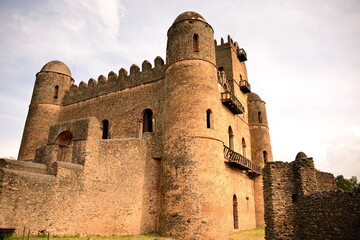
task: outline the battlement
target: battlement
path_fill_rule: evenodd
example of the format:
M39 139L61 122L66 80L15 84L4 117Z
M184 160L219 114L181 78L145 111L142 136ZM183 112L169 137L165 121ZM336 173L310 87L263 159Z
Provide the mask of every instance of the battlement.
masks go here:
M233 41L229 34L225 43L223 38L220 39L220 45L218 45L216 40L214 40L215 45L216 47L216 51L220 51L230 48L236 53L238 58L241 61L239 62L243 62L247 60L247 56L245 50L242 48L240 48L238 43Z
M155 58L154 63L154 68L149 61L145 60L142 64L142 72L136 64L132 64L130 68L130 74L123 68L120 69L118 75L112 71L109 73L107 79L104 75L100 75L97 80L90 78L87 83L83 81L80 82L78 86L74 84L71 87L68 93L64 97L63 104L66 105L92 98L102 95L121 90L138 86L144 84L154 82L164 78L164 71L165 67L164 60L159 56Z

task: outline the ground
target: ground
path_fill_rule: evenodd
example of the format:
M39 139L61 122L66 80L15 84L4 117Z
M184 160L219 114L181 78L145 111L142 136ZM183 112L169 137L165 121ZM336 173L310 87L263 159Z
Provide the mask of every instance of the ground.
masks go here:
M151 234L147 234L145 235L135 236L115 237L117 236L112 237L92 236L81 237L79 236L68 236L62 237L54 236L50 236L50 239L55 240L172 240L169 238L161 237ZM231 234L229 239L232 240L264 240L264 233L265 235L264 229L259 228L254 230L242 231ZM29 240L47 240L48 235L44 235L42 236L30 236ZM18 237L11 237L5 239L9 240L23 240L22 236ZM28 240L27 236L25 236L24 240Z

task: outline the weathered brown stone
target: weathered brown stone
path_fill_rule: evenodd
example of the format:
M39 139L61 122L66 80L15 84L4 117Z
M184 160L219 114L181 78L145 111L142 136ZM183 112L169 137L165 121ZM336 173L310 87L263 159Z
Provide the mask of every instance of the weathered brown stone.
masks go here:
M265 104L257 95L240 89L240 81L248 80L244 56L239 57L240 47L229 37L227 42L222 41L220 45L214 44L213 28L198 14L191 11L180 15L169 29L166 59L166 65L160 57L156 57L153 68L149 61L144 61L141 69L133 63L128 72L121 68L118 75L111 71L106 77L101 75L95 81L92 77L88 83L82 82L76 86L66 65L58 61L49 63L37 74L33 94L25 127L18 162L2 160L0 172L0 227L14 227L19 234L25 227L34 232L45 231L55 234L76 234L127 235L158 231L163 235L183 239L227 239L230 232L264 226L261 168L264 164L264 150L268 161L272 161L272 156ZM229 146L229 125L232 130L232 150L247 158L244 164L224 158L224 145ZM222 93L229 97L230 102L224 105L221 98ZM232 153L228 158L241 155ZM259 122L259 111L263 115ZM238 225L234 224L234 219L238 219ZM152 119L144 119L146 114ZM106 127L106 134L101 133Z
M266 164L263 172L264 186L266 237L267 240L279 239L290 240L297 240L304 239L308 240L341 239L347 239L352 240L359 239L360 233L360 193L348 193L337 190L333 174L317 171L314 167L314 161L303 153L299 153L296 157L296 160L290 163L274 162Z

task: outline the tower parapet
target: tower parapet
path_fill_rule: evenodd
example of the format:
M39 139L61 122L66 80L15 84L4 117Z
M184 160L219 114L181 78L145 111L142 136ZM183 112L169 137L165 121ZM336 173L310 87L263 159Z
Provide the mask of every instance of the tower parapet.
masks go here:
M109 93L126 89L157 81L164 78L164 71L165 67L164 62L162 58L158 56L154 61L155 65L153 68L149 61L145 60L142 64L142 72L137 65L133 64L130 68L130 74L123 68L120 69L118 75L112 71L109 73L107 78L103 75L99 76L97 81L91 77L87 82L81 81L78 86L74 84L71 87L69 92L64 96L63 104L66 105L92 98Z

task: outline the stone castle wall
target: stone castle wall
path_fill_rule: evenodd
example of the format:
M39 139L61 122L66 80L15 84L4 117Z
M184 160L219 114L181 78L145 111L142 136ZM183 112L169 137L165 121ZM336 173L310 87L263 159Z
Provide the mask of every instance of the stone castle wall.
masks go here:
M263 172L264 189L265 211L266 235L266 240L279 239L289 240L306 239L312 240L337 239L358 239L360 232L359 220L360 204L360 197L359 193L345 193L337 190L333 174L318 171L314 168L314 164L312 158L307 158L305 154L299 153L295 161L290 163L278 162L267 163Z
M53 161L58 155L54 154L46 155L43 151L38 163L5 160L1 160L0 179L0 228L16 228L18 235L25 226L34 233L43 230L62 235L70 235L77 234L88 235L92 234L111 235L115 233L130 234L136 234L155 231L157 226L159 202L159 173L160 161L152 159L150 142L139 139L100 140L99 122L92 118L63 123L53 126L50 134L48 147L52 150L51 135L56 135L64 129L69 129L73 126L87 126L87 128L74 128L81 131L73 131L75 141L82 141L82 146L80 151L83 155L81 163L71 163L70 159L63 161ZM76 155L77 147L73 144L71 157Z
M153 68L150 62L146 61L142 62L142 72L137 65L133 64L130 68L130 74L125 69L121 68L118 75L114 72L110 72L107 78L102 75L99 76L97 82L94 78L89 79L88 83L80 82L79 86L73 84L70 89L65 95L63 100L63 104L66 105L89 99L110 93L130 88L157 81L164 78L164 68L165 68L163 59L161 57L157 57L154 61L155 66Z
M0 191L10 202L1 210L7 214L0 228L6 226L22 229L24 225L34 231L45 230L57 234L99 234L103 235L134 234L157 231L163 234L188 239L227 239L229 232L254 228L263 225L263 207L260 168L264 161L261 155L264 146L271 153L270 140L266 121L261 125L262 131L251 131L249 121L253 105L249 104L249 92L239 88L241 80L248 80L245 63L240 58L238 44L229 37L226 43L222 40L220 45L214 43L212 28L198 13L186 12L178 17L168 32L167 64L157 56L154 67L147 61L143 62L141 72L139 66L131 65L129 74L122 68L118 74L110 72L107 78L101 75L97 80L91 79L76 86L66 65L58 61L48 62L37 75L32 102L25 128L20 160L29 160L23 167L10 172L15 162L5 161L2 167L4 188ZM15 181L9 181L11 175L27 175L33 165L42 170L26 180L33 190L31 194ZM25 207L33 204L33 219L28 221L20 217L17 222L11 218L11 213L29 214ZM144 118L144 112L149 109L153 112L150 118ZM231 146L232 162L224 151ZM109 123L108 133L102 136L105 124ZM9 196L11 189L20 189L17 194ZM152 125L152 130L143 131L145 125ZM227 77L221 79L220 68ZM262 100L259 104L265 111L265 104ZM21 197L22 193L33 197ZM51 179L43 183L42 178ZM273 160L270 153L268 161ZM235 227L235 215L238 223Z

